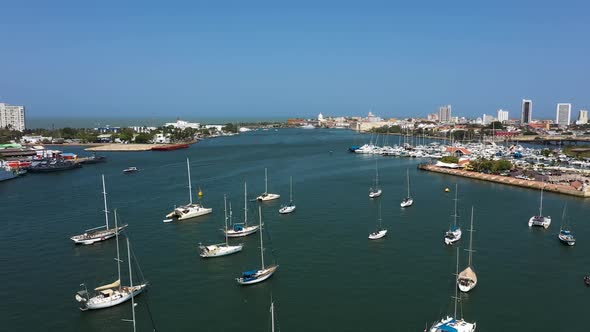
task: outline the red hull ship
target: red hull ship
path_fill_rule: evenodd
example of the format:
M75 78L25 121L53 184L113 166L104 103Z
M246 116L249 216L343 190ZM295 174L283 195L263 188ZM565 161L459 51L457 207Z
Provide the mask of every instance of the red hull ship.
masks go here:
M160 146L152 147L151 151L168 151L180 149L184 149L189 147L191 145L187 144L167 144Z

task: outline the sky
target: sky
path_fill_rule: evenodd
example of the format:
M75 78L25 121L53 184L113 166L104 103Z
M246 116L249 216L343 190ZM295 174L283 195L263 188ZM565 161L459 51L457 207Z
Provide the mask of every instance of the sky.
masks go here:
M347 1L174 1L14 1L0 0L0 102L27 106L27 117L187 117L192 119L218 117L312 117L321 112L326 115L364 115L370 110L383 117L425 116L438 110L440 105L453 104L453 115L473 117L496 113L499 108L510 110L510 118L520 117L521 99L533 99L533 118L554 118L557 102L572 102L572 118L576 118L579 108L590 108L590 2L576 1Z

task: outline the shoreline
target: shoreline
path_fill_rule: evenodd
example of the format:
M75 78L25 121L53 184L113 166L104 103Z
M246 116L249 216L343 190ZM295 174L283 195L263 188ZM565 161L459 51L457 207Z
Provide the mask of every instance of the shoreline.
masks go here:
M590 191L578 191L567 186L552 184L543 184L543 182L518 179L504 176L480 173L458 169L454 169L439 167L429 164L421 164L417 167L421 170L444 174L464 177L478 180L515 186L532 189L539 190L543 187L545 191L568 195L583 198L590 198Z

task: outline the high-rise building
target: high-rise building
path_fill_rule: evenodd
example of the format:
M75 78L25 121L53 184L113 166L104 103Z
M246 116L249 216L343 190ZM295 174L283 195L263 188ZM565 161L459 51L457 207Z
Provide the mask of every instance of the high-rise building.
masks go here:
M447 105L445 106L441 106L439 109L439 121L444 123L451 122L452 118L451 113L451 109L452 109L451 105Z
M501 109L500 108L497 112L497 120L501 122L505 122L506 121L509 119L509 112Z
M531 122L532 120L532 100L523 99L522 102L521 124L527 124Z
M567 127L571 122L571 104L569 103L559 103L557 104L556 115L556 123L560 127Z
M483 114L482 123L483 125L487 125L491 124L491 123L496 121L496 118L491 115Z
M8 105L10 104L0 103L0 128L8 128L14 130L22 131L26 128L25 123L25 110L24 106Z
M581 109L579 112L579 116L577 122L576 120L576 124L582 125L583 124L587 124L588 122L588 111L584 109Z

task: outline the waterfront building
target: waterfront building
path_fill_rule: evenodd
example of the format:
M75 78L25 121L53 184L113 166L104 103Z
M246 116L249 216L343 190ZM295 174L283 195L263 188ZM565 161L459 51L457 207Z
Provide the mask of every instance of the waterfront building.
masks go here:
M130 128L136 133L149 133L157 129L156 127L140 126L132 126L128 128Z
M521 124L528 124L532 122L532 109L533 105L532 104L532 100L522 99L522 103Z
M484 125L488 125L495 121L496 121L496 119L495 117L491 115L483 114L482 120L482 124Z
M170 126L183 130L187 128L199 129L201 126L201 124L199 123L193 123L178 119L176 122L170 123L165 123L164 127L168 127Z
M497 112L497 120L503 123L509 119L509 112L501 109L500 108Z
M380 117L375 115L370 111L369 112L366 121L369 122L381 122L384 120Z
M451 105L447 105L445 106L441 106L439 109L439 116L438 118L440 122L445 123L451 122L452 118L451 113L452 107Z
M560 127L567 127L571 122L571 104L569 103L559 103L557 104L556 115L556 121L555 123Z
M588 123L588 111L584 109L581 109L579 112L578 121L577 119L576 124L582 125Z
M432 114L428 114L427 119L429 121L438 122L439 120L439 114L437 113L430 113Z
M115 134L120 132L121 131L121 127L112 127L108 125L104 126L106 127L100 127L94 128L94 130L102 134Z
M323 114L320 112L317 118L317 121L321 123L322 122L325 120Z
M0 103L0 128L10 128L14 130L21 131L25 130L26 126L25 121L25 106L10 105L5 103Z

